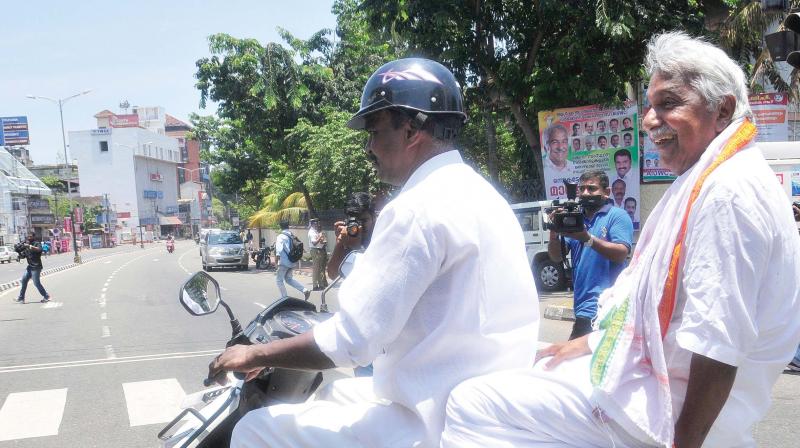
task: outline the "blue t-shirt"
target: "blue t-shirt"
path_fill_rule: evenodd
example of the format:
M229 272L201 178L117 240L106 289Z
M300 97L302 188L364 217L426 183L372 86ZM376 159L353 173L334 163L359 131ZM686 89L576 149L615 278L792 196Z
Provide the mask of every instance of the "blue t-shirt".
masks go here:
M625 267L628 262L615 263L606 258L592 248L584 248L582 241L566 238L569 249L572 255L575 316L592 319L597 315L597 300L601 292L613 284L620 273ZM585 221L588 232L596 238L611 242L625 244L630 251L633 235L633 224L629 216L623 209L606 204L590 219Z

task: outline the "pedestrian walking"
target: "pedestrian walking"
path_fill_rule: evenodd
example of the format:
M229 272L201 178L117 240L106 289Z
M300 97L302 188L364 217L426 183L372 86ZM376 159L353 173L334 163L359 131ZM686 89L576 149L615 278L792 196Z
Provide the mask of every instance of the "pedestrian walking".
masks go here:
M306 300L310 297L311 290L306 288L291 276L296 262L291 261L289 255L292 248L293 235L288 229L288 222L282 221L280 223L281 233L276 237L275 250L278 264L276 276L276 283L282 298L289 297L284 283L287 283L294 288L303 293Z
M313 290L322 290L327 287L328 283L325 273L327 262L326 236L321 230L321 226L318 219L314 218L310 220L310 226L308 234L308 241L311 246L311 250L313 265L312 275L313 281Z
M44 288L41 283L40 277L43 266L41 259L42 251L40 244L36 242L34 232L29 232L27 236L27 241L18 243L14 248L22 257L26 258L28 265L20 283L20 292L18 298L14 300L18 303L25 303L25 295L29 279L33 279L34 284L42 296L42 303L50 301L50 296Z

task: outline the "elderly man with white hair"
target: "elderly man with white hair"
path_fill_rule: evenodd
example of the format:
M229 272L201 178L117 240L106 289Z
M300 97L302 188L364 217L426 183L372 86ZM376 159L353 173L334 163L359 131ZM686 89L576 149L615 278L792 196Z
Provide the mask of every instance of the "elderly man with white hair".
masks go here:
M719 48L676 31L655 36L649 44L646 67L650 76L648 97L652 106L642 123L659 152L662 163L678 176L648 218L629 266L599 298L600 307L592 334L566 343L559 343L539 352L534 368L508 371L466 380L450 394L442 447L639 447L755 447L751 430L769 409L770 390L800 341L800 245L789 202L756 144L743 71Z

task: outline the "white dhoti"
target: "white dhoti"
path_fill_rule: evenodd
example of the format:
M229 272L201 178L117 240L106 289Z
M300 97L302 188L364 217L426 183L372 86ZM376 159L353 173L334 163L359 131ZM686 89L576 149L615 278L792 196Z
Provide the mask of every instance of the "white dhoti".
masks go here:
M474 378L463 382L452 391L447 406L447 420L441 443L441 447L516 447L545 447L550 448L573 447L587 448L594 447L641 447L654 446L640 442L622 430L617 424L600 414L590 400L592 389L589 375L590 355L563 362L551 371L544 371L543 366L548 358L540 362L533 368L505 371Z
M300 404L276 405L252 411L243 417L234 429L231 448L269 447L274 448L325 447L367 448L378 447L408 448L419 445L424 438L424 428L416 415L407 408L374 397L371 377L339 379L319 391L316 398Z

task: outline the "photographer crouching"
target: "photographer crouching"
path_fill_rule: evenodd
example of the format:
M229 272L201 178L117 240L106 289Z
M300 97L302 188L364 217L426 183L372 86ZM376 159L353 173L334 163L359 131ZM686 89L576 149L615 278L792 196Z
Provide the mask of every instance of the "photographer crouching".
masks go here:
M577 190L578 204L568 203L566 208L561 207L554 210L549 214L550 239L548 245L548 256L554 262L561 262L568 253L572 254L574 300L573 305L575 321L569 340L574 339L590 333L592 322L597 313L597 300L602 291L612 285L626 265L625 261L631 248L633 235L633 223L625 211L607 202L611 191L609 187L609 177L602 171L589 171L581 174ZM564 237L563 245L560 237Z
M27 236L27 241L19 242L14 246L14 250L22 257L26 258L28 265L20 283L20 290L19 297L14 300L18 303L25 303L25 295L29 279L33 279L34 284L42 296L41 304L50 301L50 296L44 288L41 283L40 277L43 266L41 259L42 253L41 247L35 239L35 233L30 231Z

